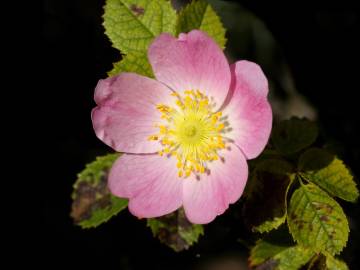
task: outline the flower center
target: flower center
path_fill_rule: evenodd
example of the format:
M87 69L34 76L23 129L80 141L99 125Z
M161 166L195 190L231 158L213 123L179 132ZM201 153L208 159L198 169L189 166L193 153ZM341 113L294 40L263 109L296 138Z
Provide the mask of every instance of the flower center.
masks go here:
M181 95L175 91L172 95L176 98L174 107L163 104L156 105L157 110L161 113L161 118L166 122L161 124L155 124L159 129L159 134L152 135L147 139L152 140L157 140L163 145L163 149L159 151L159 155L171 155L177 158L178 177L188 177L192 172L196 175L209 172L208 165L209 163L219 159L218 151L225 148L225 142L223 136L225 124L221 117L221 112L213 112L213 106L209 102L209 98L198 90L187 90Z
M185 136L190 137L194 137L196 135L197 131L196 127L194 126L188 126L184 128L184 132Z

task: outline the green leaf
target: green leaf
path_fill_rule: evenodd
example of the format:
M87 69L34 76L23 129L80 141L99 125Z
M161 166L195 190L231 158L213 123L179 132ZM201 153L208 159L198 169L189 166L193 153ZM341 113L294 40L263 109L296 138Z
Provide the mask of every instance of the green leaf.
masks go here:
M354 202L358 199L359 193L352 175L340 159L324 150L317 148L312 148L301 154L299 161L299 169L301 172L301 176L307 180L319 185L331 194L347 201Z
M150 63L148 61L147 56L145 53L141 53L137 52L137 53L132 52L122 57L124 58L118 62L114 63L114 65L113 69L107 74L111 76L117 75L122 72L132 72L145 76L150 77L154 77Z
M310 249L297 245L294 246L282 245L264 240L259 240L253 248L251 249L249 261L251 267L258 266L257 269L292 270L297 270L308 262L315 253Z
M220 19L215 12L211 6L207 2L203 0L194 1L189 4L183 8L180 12L178 17L177 28L177 34L181 33L185 33L189 32L194 29L198 29L205 32L216 41L221 48L225 48L226 41L225 34L226 31L223 26Z
M293 166L285 160L275 159L268 159L260 162L256 165L246 189L245 194L246 201L244 202L243 214L245 222L253 231L257 231L263 233L279 227L286 219L286 200L288 189L295 175Z
M192 245L197 242L199 237L204 234L203 226L198 224L193 224L188 221L185 216L183 209L179 209L173 213L157 218L148 219L147 224L151 229L154 236L158 238L163 243L170 247L174 250L178 252L188 248Z
M267 220L263 223L258 226L253 228L253 231L257 231L261 233L268 232L279 227L279 226L285 222L286 218L286 214L283 215L279 217L275 217L271 220Z
M340 205L325 192L315 185L311 183L305 185L301 183L301 185L293 194L290 201L288 212L288 221L289 229L295 241L302 245L314 249L315 252L326 251L333 255L339 253L346 246L349 230L347 219Z
M329 270L347 270L349 269L345 262L342 261L335 258L329 254L326 254L326 269Z
M288 155L293 154L309 146L314 143L318 135L318 128L316 124L306 119L302 119L293 117L293 118L281 122L273 128L272 140L276 148L283 154Z
M86 167L82 172L78 174L78 178L74 185L74 190L72 196L73 201L72 206L71 216L74 220L75 223L83 228L87 228L96 227L105 222L118 213L127 207L127 200L116 197L111 194L107 187L107 178L108 172L114 162L119 156L119 154L109 154L105 156L99 157L94 161L86 165Z
M263 240L259 240L256 244L251 250L249 260L251 268L252 267L263 263L272 257L276 255L289 248L288 246L283 246L279 245L269 242Z
M148 0L107 0L105 5L104 22L105 32L111 41L114 47L118 49L125 54L132 52L146 52L149 45L153 39L161 33L166 32L174 35L176 30L176 12L171 6L170 1L160 0L156 1Z
M314 254L314 252L309 249L305 248L301 246L293 246L277 254L272 258L279 263L275 269L282 270L297 270L308 262Z

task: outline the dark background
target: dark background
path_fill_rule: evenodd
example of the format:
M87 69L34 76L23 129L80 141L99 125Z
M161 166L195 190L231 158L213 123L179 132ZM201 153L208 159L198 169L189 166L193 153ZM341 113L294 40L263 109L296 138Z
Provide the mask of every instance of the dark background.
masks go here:
M45 258L52 259L56 266L88 268L113 269L183 269L207 267L207 263L228 258L244 258L244 247L237 240L237 234L227 226L231 220L225 215L220 217L213 223L207 226L205 235L195 247L185 252L178 254L159 243L145 226L145 222L139 221L125 211L116 218L96 229L83 230L73 225L70 217L72 185L78 172L97 155L110 150L94 136L89 113L94 106L93 92L98 80L106 77L106 73L119 58L118 52L112 48L101 25L104 1L90 0L48 0L44 2L43 43L43 55L45 67L46 88L48 93L45 97L52 107L50 124L53 129L52 135L55 146L55 160L50 167L52 175L48 182L44 208L43 212L46 226L45 236L49 243ZM291 1L287 5L277 4L273 1L250 1L241 1L242 5L262 19L279 44L292 71L298 91L307 97L311 104L317 109L319 120L324 132L338 145L343 159L352 169L355 175L360 175L359 111L359 45L358 36L360 20L359 12L354 6L344 2L339 2L333 6L320 6L308 5L301 1ZM350 224L352 228L350 246L344 251L344 258L355 268L354 254L358 251L359 223L359 207L344 203L345 211L350 217Z

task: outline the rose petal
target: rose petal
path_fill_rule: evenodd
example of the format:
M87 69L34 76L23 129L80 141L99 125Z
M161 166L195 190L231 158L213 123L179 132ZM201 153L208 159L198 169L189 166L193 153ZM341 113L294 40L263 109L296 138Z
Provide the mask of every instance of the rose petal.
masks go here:
M194 177L184 180L183 201L184 210L188 219L193 223L201 224L208 223L214 220L216 216L222 214L228 208L229 204L237 201L241 196L247 181L248 171L248 167L244 155L236 146L232 146L230 150L223 151L224 161L216 161L210 164L210 175L201 175L199 181Z
M148 218L160 216L173 212L181 206L182 202L182 190L183 180L178 178L175 158L162 157L156 154L142 155L138 155L124 154L116 161L109 174L108 185L110 190L114 195L125 198L129 198L129 203L128 208L132 214L140 218Z
M272 124L272 111L269 102L267 101L268 85L266 78L258 65L254 63L246 61L240 61L231 66L233 79L232 88L232 95L230 101L223 111L223 116L228 118L229 128L225 134L225 136L233 140L240 148L244 153L248 160L256 157L262 152L266 145L270 135Z
M186 34L180 34L179 40L166 33L160 35L149 47L148 56L156 78L176 91L180 91L192 89L197 89L215 98L216 106L218 109L225 99L229 89L231 77L230 72L229 65L222 51L214 41L204 33L198 30L194 30Z
M94 129L98 138L117 151L133 153L152 153L161 149L160 143L156 141L149 141L148 136L158 133L158 129L154 125L159 122L160 114L156 109L156 104L161 103L169 103L171 91L164 85L152 79L131 73L123 73L118 76L99 81L95 91L95 100L98 106L92 110L92 120Z

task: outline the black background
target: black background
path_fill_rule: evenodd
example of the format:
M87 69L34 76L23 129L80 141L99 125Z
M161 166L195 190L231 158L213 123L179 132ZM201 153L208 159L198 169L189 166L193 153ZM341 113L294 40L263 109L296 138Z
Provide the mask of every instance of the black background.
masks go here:
M55 159L50 168L53 173L48 182L44 208L44 215L46 227L45 236L49 242L48 255L56 265L71 266L106 269L188 269L212 258L245 250L236 240L234 233L223 228L229 221L226 216L219 218L206 228L206 237L202 238L198 246L180 254L176 254L153 238L143 222L137 220L126 211L116 218L94 230L83 230L73 225L69 215L71 204L70 196L77 173L83 169L85 163L93 160L94 156L110 150L95 137L91 124L90 111L94 106L93 91L98 79L106 77L106 72L112 68L112 62L118 60L118 52L112 48L103 32L101 15L104 1L90 0L75 0L69 1L49 0L44 2L44 20L43 27L44 49L43 54L46 70L45 75L48 93L45 97L50 101L52 108L51 124L54 128L52 141L55 146ZM300 1L280 5L270 1L242 1L243 5L252 11L264 21L281 46L292 70L297 87L318 110L320 122L325 132L344 147L342 157L356 175L360 175L360 146L358 129L359 107L359 45L358 36L360 20L359 12L354 6L344 2L339 2L333 6L316 6L306 4ZM359 207L344 203L345 210L353 221L359 220ZM355 259L352 255L358 247L359 242L352 239L351 250L345 253L345 259L355 267ZM358 225L352 228L351 238L359 237Z

